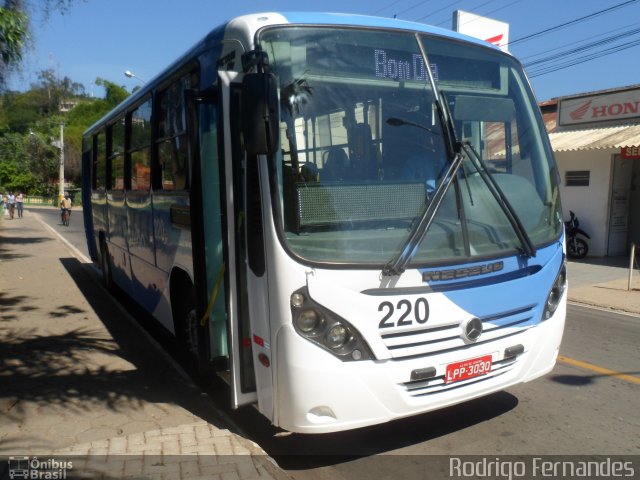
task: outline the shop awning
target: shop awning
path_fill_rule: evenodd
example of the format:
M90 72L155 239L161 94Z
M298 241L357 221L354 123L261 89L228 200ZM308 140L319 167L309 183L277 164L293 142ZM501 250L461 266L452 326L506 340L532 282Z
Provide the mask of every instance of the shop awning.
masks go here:
M620 148L636 146L640 146L640 125L634 125L584 130L579 130L549 133L551 144L554 152L567 151Z

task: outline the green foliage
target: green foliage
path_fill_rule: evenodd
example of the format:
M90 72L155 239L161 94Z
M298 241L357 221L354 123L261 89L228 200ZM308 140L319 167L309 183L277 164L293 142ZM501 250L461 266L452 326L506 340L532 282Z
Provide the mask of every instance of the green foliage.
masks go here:
M95 82L105 87L106 99L90 98L84 95L85 87L66 78L58 82L49 70L39 74L40 81L24 93L8 92L0 96L0 193L9 190L20 190L29 195L50 195L57 191L60 155L59 145L60 137L60 125L64 124L65 179L79 185L81 175L82 132L107 113L118 103L125 99L129 94L124 88L104 79L99 79ZM61 113L59 107L61 102L70 103L75 105L68 113Z
M22 55L25 41L28 37L28 18L25 13L2 7L0 10L0 41L1 57L4 64L10 66L15 64L22 60Z
M12 71L21 64L25 47L30 36L30 15L36 6L43 12L44 18L48 19L52 12L57 11L64 15L77 0L39 0L33 4L25 0L4 0L3 5L0 9L0 87L5 85L7 73Z
M104 87L106 92L105 99L113 108L120 103L129 96L129 94L124 86L120 86L114 83L107 80L101 78L97 78L95 82L96 85Z
M32 194L40 194L48 189L44 188L49 182L50 172L45 172L43 164L51 161L51 152L35 134L23 135L15 133L0 136L0 183L4 191L20 191Z

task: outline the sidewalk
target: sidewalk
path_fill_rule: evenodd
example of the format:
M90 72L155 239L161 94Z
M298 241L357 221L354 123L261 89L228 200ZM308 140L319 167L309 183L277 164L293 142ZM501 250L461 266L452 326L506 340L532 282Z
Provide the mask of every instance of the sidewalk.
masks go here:
M581 260L568 262L568 278L569 284L568 301L586 305L614 310L627 313L640 315L640 270L635 267L632 273L631 283L629 285L629 257L591 257Z
M33 215L26 210L23 219L0 219L0 455L38 456L43 461L46 455L74 455L76 470L81 467L82 459L94 462L90 469L108 478L182 478L261 479L288 478L258 445L245 438L188 379L182 376L167 356L143 339L139 329L124 318L114 301L101 293L87 268L71 255L66 246L42 227ZM6 474L0 461L0 479ZM95 465L97 459L107 463Z

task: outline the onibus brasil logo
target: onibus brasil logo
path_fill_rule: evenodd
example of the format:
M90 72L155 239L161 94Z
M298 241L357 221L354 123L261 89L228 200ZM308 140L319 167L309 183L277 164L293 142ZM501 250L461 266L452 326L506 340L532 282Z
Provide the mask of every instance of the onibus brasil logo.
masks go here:
M72 461L63 461L50 458L40 460L35 456L31 458L27 456L9 456L8 463L9 476L11 480L16 479L52 479L67 479L67 471L73 468Z

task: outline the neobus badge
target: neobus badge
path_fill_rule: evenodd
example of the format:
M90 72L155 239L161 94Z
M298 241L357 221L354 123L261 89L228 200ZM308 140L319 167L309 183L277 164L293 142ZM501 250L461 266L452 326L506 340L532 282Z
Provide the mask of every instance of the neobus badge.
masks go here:
M423 272L422 278L424 282L433 281L438 281L458 279L497 272L503 270L504 266L504 262L500 261L481 265L456 269Z

